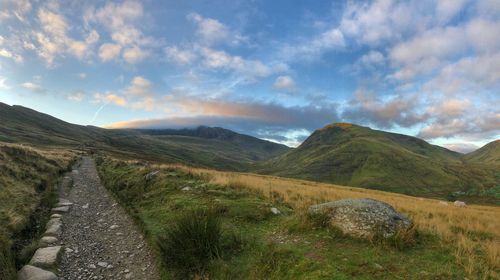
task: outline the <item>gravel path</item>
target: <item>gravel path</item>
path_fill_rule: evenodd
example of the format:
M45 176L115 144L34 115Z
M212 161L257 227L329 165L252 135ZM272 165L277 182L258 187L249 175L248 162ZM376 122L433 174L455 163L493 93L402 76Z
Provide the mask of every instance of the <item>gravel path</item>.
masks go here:
M63 214L63 231L61 240L65 247L60 264L60 279L74 280L79 279L160 279L152 254L149 249L140 232L125 211L117 204L113 198L102 185L98 176L93 159L89 157L83 157L81 164L72 171L71 176L74 181L74 187L62 189L60 193L61 197L65 198L74 203L69 213Z

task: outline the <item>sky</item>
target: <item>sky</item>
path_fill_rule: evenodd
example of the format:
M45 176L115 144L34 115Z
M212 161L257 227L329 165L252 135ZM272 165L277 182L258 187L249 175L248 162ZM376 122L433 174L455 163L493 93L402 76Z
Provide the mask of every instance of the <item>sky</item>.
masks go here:
M22 105L73 123L111 128L176 128L202 125L217 126L296 147L313 131L333 122L350 122L378 129L411 135L460 152L468 152L500 137L500 0L321 1L259 0L112 1L56 1L0 0L0 102Z

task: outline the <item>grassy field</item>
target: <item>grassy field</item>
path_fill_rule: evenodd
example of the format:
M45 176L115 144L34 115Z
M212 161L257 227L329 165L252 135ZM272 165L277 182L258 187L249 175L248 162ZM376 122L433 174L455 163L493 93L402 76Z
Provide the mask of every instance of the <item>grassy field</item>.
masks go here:
M210 182L222 185L236 185L253 190L269 198L277 195L296 209L303 209L312 204L346 198L362 198L367 197L387 202L413 219L419 231L427 233L436 234L444 245L452 248L456 260L467 273L475 278L496 279L500 278L500 208L492 206L469 205L465 208L456 208L449 202L447 206L442 204L438 200L421 198L379 191L299 180L245 173L225 172L177 166L187 172L210 178Z
M25 261L24 255L28 255L31 247L29 241L35 239L42 229L35 226L41 223L39 219L47 219L49 215L38 215L38 212L50 207L55 200L55 184L61 173L68 168L77 155L70 151L53 149L47 150L12 144L0 143L0 268L0 279L15 279L16 265Z
M157 165L102 159L97 161L99 172L104 183L116 196L141 226L157 254L164 279L192 277L198 279L414 279L496 279L499 275L499 209L495 207L479 206L469 206L464 209L441 205L438 201L376 191L267 176L189 168L184 166ZM416 234L406 240L372 241L359 240L347 237L306 215L304 209L311 204L349 197L369 197L388 202L415 220ZM181 252L196 252L179 246L186 240L171 239L178 231L205 237L195 225L200 210L214 213L221 225L221 236L218 240L222 245L207 257L207 265L195 270L186 270L194 256L184 253L176 259L166 256L162 250ZM155 169L160 171L152 180L146 180L144 176ZM271 207L277 207L282 213L276 216L270 212ZM216 223L208 214L205 228Z

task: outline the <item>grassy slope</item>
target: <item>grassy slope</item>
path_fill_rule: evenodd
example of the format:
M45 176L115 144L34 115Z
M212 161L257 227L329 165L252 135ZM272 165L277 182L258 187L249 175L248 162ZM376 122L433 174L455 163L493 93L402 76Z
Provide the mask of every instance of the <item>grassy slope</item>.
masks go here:
M118 156L161 161L166 162L176 162L193 165L229 170L243 170L256 160L266 159L286 151L288 147L232 132L230 139L221 139L191 136L168 136L154 135L150 132L137 130L110 130L89 126L81 126L68 123L48 115L20 106L10 106L0 102L0 118L3 122L0 126L0 141L50 146L81 147L94 150L105 151ZM225 130L226 135L231 131ZM212 130L217 133L216 129Z
M24 146L0 143L0 266L5 269L0 274L0 279L11 279L15 271L14 264L14 256L8 256L13 239L21 237L21 232L27 229L25 234L37 236L35 225L32 216L38 207L50 206L53 196L55 183L61 171L66 170L76 155L72 152L55 150L50 151L44 150L37 150ZM14 253L20 253L21 247Z
M386 244L375 244L342 236L328 228L314 228L305 220L300 210L289 204L283 203L282 197L276 196L273 200L265 199L263 195L248 191L234 184L229 186L208 183L209 177L192 175L175 168L162 168L158 176L149 182L145 182L144 175L154 170L138 164L106 160L99 163L99 173L105 184L141 225L151 243L155 244L156 238L167 230L176 217L191 209L200 208L216 208L221 215L225 228L240 234L245 244L241 251L211 263L209 273L213 279L387 279L440 279L463 278L464 272L457 264L451 250L440 245L434 237L426 235L417 238L417 243L410 248L399 250ZM278 207L284 214L275 216L269 211L272 206ZM163 265L163 279L170 279L170 271ZM192 191L181 191L184 186L190 186Z
M335 124L316 131L300 146L257 167L258 172L265 174L272 174L276 175L376 189L415 195L445 197L458 191L466 192L472 189L490 189L497 185L499 180L495 176L495 168L488 166L462 163L462 155L437 146L433 146L420 139L403 135L374 130L364 127L348 124Z
M500 164L500 140L496 140L487 144L479 149L470 153L465 156L465 160L469 162L484 164L493 164L499 166Z

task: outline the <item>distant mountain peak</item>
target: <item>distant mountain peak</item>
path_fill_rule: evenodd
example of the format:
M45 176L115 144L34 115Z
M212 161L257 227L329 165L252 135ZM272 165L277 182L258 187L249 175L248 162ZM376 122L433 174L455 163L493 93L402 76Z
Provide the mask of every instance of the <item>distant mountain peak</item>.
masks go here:
M341 122L337 123L335 123L329 124L324 127L318 130L320 131L324 131L335 128L340 128L345 130L353 127L358 126L351 123Z

